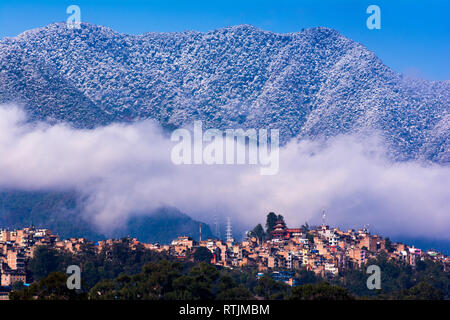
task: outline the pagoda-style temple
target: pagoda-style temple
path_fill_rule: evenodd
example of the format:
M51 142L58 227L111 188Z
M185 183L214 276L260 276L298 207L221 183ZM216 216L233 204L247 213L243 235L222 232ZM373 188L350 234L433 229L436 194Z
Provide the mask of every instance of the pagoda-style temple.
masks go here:
M287 232L287 228L285 222L282 220L278 220L275 225L271 234L272 239L285 239Z

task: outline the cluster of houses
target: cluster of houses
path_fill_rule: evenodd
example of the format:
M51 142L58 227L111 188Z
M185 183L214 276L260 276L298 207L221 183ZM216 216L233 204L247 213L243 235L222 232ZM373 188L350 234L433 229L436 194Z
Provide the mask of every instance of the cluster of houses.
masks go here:
M35 248L39 246L48 246L72 252L79 250L82 243L88 241L82 238L78 239L74 238L65 240L61 240L59 236L52 233L50 229L46 229L31 227L15 230L0 230L0 287L8 287L17 282L27 283L28 280L25 266L27 261L33 257Z
M324 225L310 230L305 230L301 228L288 229L283 221L278 221L270 234L269 239L264 240L249 236L241 242L236 242L231 238L227 240L211 239L196 241L188 236L179 237L167 245L141 243L136 239L130 239L129 246L141 245L150 250L167 253L181 259L192 259L191 254L200 247L206 247L212 254L211 263L221 267L236 268L243 268L248 267L257 269L260 273L271 271L282 278L295 269L304 268L310 270L323 277L336 276L340 270L359 267L382 251L386 252L390 258L407 263L414 266L417 260L427 258L442 261L446 270L450 270L450 258L441 253L430 250L425 251L399 243L391 243L379 236L370 234L367 229L344 231ZM42 229L30 227L17 230L0 230L0 287L6 288L12 286L16 282L27 283L26 263L32 258L36 247L44 245L74 253L80 250L84 244L90 242L83 238L60 239L59 235L55 235L48 229ZM95 243L98 252L120 240L109 239Z
M216 239L209 239L197 242L189 237L179 237L169 245L148 245L152 250L165 251L181 259L186 259L197 247L206 247L212 252L212 258L211 263L225 267L235 268L250 267L256 268L260 272L290 270L305 268L323 277L336 276L340 270L359 267L371 258L383 251L391 258L414 266L417 260L427 258L443 261L446 270L450 270L450 258L433 250L426 251L399 243L391 243L379 236L370 234L367 229L344 231L324 225L312 230L294 229L288 229L283 221L278 221L272 232L269 240L262 241L254 237L248 237L242 242L227 241Z

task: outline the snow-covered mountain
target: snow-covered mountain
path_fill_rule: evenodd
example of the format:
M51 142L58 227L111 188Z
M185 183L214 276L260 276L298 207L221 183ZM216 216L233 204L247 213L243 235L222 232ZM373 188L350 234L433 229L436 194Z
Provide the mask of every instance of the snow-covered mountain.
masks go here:
M78 127L92 127L116 121L129 121L153 117L166 127L175 127L198 119L203 120L206 127L226 128L231 127L280 128L283 142L295 137L325 137L377 128L387 139L397 159L427 159L442 163L450 163L450 81L437 82L409 79L393 71L365 47L341 35L337 31L321 27L308 29L298 33L280 34L265 31L246 25L215 30L207 33L194 32L172 33L147 33L139 36L122 34L104 27L83 23L80 29L68 29L64 23L55 23L43 28L25 32L14 38L5 38L0 41L0 103L17 102L25 106L34 119L66 121Z

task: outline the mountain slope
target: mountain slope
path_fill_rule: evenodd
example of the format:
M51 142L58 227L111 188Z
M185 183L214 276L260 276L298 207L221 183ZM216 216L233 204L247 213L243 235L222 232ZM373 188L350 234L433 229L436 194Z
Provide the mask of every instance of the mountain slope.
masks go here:
M100 240L112 236L118 238L126 236L136 237L143 242L152 242L169 243L178 236L190 236L199 239L199 222L192 219L188 216L173 208L165 208L146 215L132 216L122 228L114 230L112 234L105 235L99 232L96 227L83 218L81 214L83 210L82 199L73 192L38 192L16 191L2 191L0 195L0 228L21 228L33 225L37 227L48 228L63 238L78 237L85 237L91 240ZM202 234L203 238L212 236L210 228L207 224L202 223Z
M436 82L408 79L394 72L364 47L328 28L312 28L299 33L279 34L268 32L246 25L215 30L210 32L150 33L138 36L121 34L104 27L83 23L81 29L68 29L64 23L55 23L44 28L28 31L14 38L5 38L0 41L0 103L15 102L24 104L34 119L69 122L78 127L93 127L116 121L129 121L145 118L155 118L164 126L176 127L196 119L203 120L205 127L259 127L280 128L283 142L295 137L313 138L370 129L379 129L389 142L395 159L427 159L443 163L450 162L449 148L450 122L449 111L450 81Z

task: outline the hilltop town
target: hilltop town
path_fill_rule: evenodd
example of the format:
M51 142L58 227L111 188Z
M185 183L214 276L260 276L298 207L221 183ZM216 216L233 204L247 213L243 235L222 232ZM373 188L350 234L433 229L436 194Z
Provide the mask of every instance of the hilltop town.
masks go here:
M331 228L326 224L310 230L299 228L289 229L283 221L277 221L269 239L262 241L256 237L247 237L243 242L234 242L231 238L226 241L215 239L208 239L197 242L189 237L179 237L169 245L148 245L152 250L165 251L182 259L186 258L195 247L206 247L214 254L211 263L225 267L254 267L260 272L279 270L289 270L298 269L302 267L314 272L317 276L330 277L337 276L340 270L359 267L370 259L383 251L387 253L389 258L414 266L417 260L426 258L443 263L446 271L450 270L450 258L443 254L433 250L426 251L400 243L393 243L377 235L371 235L367 229L341 231L339 228Z
M131 247L141 245L147 249L166 253L181 260L192 260L192 253L202 247L207 248L211 254L211 264L227 268L255 268L261 274L268 272L285 272L302 268L312 271L318 276L327 277L334 277L338 275L339 271L359 267L371 258L384 251L389 258L410 265L414 267L418 259L429 259L442 262L446 271L450 270L450 258L441 253L431 250L426 251L400 243L393 243L377 235L370 234L367 229L343 231L337 228L331 228L324 224L315 228L288 228L283 220L276 221L267 239L258 238L250 233L242 242L235 242L231 237L226 240L210 239L196 241L190 237L180 236L167 245L140 243L135 237L128 242ZM1 286L5 288L11 287L15 282L29 283L30 279L26 271L26 264L33 256L34 250L39 246L47 246L72 253L76 253L81 250L83 244L93 243L83 238L60 239L58 235L53 234L51 230L30 227L17 230L0 230L0 262ZM102 241L96 242L94 246L99 253L105 247L121 240L109 239ZM292 277L287 277L284 281L293 286Z

